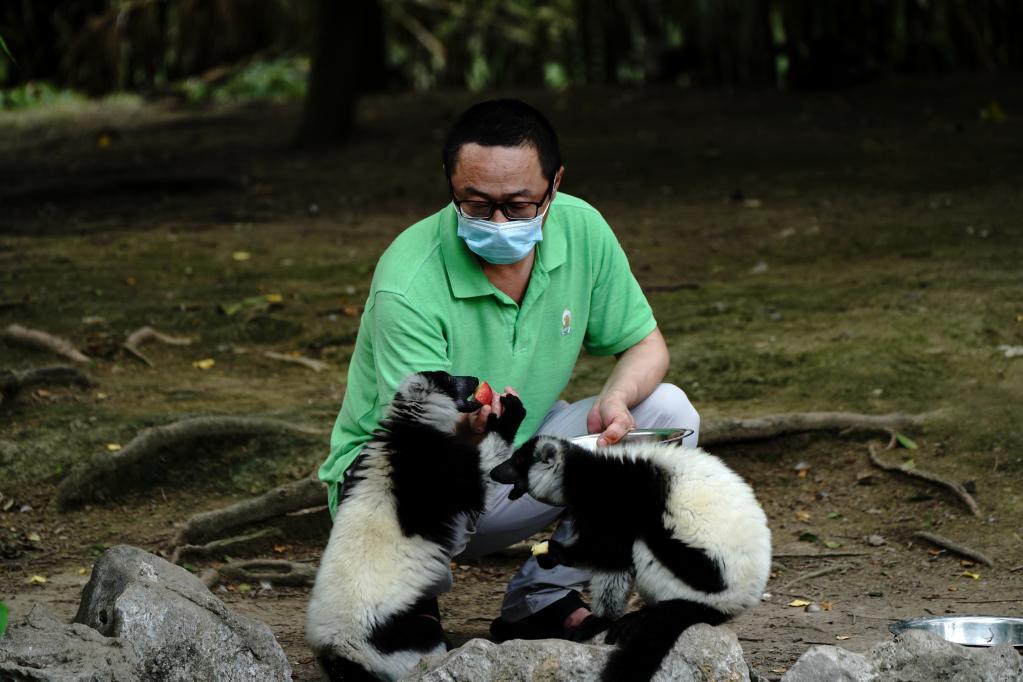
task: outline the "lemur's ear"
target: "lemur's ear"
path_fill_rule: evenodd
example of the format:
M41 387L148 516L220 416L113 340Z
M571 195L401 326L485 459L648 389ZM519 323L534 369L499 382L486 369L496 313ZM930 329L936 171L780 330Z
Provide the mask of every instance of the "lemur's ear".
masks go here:
M534 456L534 461L550 464L556 459L560 451L560 447L557 442L549 441L543 441L536 450Z

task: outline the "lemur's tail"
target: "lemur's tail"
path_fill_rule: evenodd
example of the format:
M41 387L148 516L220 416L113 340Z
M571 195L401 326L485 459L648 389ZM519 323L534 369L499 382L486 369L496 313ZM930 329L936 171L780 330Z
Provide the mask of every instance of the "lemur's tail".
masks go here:
M689 626L698 623L719 624L727 620L728 616L708 606L687 600L666 600L646 607L633 614L628 614L618 627L612 626L610 642L619 644L611 655L601 677L601 682L632 682L650 680L658 670L677 639Z

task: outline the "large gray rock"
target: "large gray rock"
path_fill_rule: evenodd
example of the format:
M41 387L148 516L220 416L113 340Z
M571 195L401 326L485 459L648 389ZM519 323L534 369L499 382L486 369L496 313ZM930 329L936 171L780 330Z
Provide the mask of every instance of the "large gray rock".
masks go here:
M933 633L911 629L892 640L874 647L864 654L858 654L831 646L816 646L807 651L783 677L781 682L821 682L828 681L869 682L885 680L897 680L901 682L933 682L937 680L953 680L957 682L1018 682L1023 679L1023 658L1008 644L987 649L966 647L948 642Z
M405 682L476 682L480 680L564 682L575 682L598 679L613 647L602 645L580 644L562 640L512 640L499 645L482 639L475 639L443 656L426 658L405 678ZM736 635L726 628L697 625L687 630L678 640L653 678L653 682L702 682L709 679L733 682L750 682L749 671Z
M499 645L483 639L474 639L442 656L427 657L405 678L405 682L478 682L482 680L542 680L546 682L574 682L596 678L607 659L611 647L575 643L565 640L550 639L540 640L512 640Z
M216 680L225 682L259 680L290 680L291 670L286 656L268 626L260 622L234 614L195 577L183 569L143 550L123 545L109 549L96 563L90 581L85 587L75 622L94 628L103 635L119 638L139 663L142 678L170 682L200 680Z
M678 639L653 678L653 682L665 682L678 681L682 682L712 680L724 682L749 682L750 678L749 670L736 634L726 627L697 624L687 629Z
M143 680L139 673L141 669L133 651L118 639L106 637L84 625L63 623L44 607L37 604L20 622L13 624L0 641L0 680L7 682L134 682Z

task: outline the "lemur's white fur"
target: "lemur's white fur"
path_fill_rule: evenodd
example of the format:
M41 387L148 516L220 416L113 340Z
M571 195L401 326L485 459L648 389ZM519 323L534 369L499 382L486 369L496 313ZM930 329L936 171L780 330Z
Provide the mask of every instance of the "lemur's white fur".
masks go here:
M385 680L396 680L407 673L424 655L445 653L443 644L431 651L402 651L384 654L369 643L373 629L392 616L406 610L433 587L447 580L450 560L444 547L419 536L410 537L403 534L397 518L397 505L390 476L391 466L381 444L371 440L363 449L364 465L359 474L363 478L339 504L329 541L321 560L306 616L306 639L315 651L331 651L360 665ZM454 433L460 415L449 396L433 389L429 381L414 374L398 391L405 397L403 408L414 402L421 422L445 433ZM489 482L487 472L510 454L511 447L496 433L488 433L479 446L481 478Z
M641 539L632 546L636 589L648 604L669 599L684 599L704 604L728 615L734 615L759 604L769 576L771 561L771 537L766 517L748 484L718 458L698 448L684 449L652 443L626 443L595 451L592 456L649 461L668 474L669 488L662 522L673 537L693 547L701 548L721 566L726 589L717 593L707 593L695 589L683 582L655 558ZM560 440L541 437L536 450L553 446L559 454L551 458L536 458L529 471L529 491L532 496L550 504L561 505L565 503L562 487L564 464ZM595 611L606 610L611 612L598 614L615 618L620 616L625 604L620 595L622 581L629 578L615 574L595 574L591 589L594 593ZM607 495L609 504L614 502L614 490L594 492Z

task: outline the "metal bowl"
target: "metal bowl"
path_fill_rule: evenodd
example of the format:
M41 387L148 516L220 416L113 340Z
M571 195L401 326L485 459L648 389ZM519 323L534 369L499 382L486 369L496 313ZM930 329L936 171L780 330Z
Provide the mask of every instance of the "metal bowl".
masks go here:
M695 433L692 429L681 428L669 429L635 429L628 432L618 443L643 442L672 444L681 447L683 439ZM600 434L590 434L569 439L574 443L590 450L597 450L597 440Z
M951 642L971 646L993 646L1007 642L1016 647L1023 647L1023 618L975 616L950 616L946 617L929 617L906 620L891 624L889 628L894 635L912 629L920 629L930 631Z

